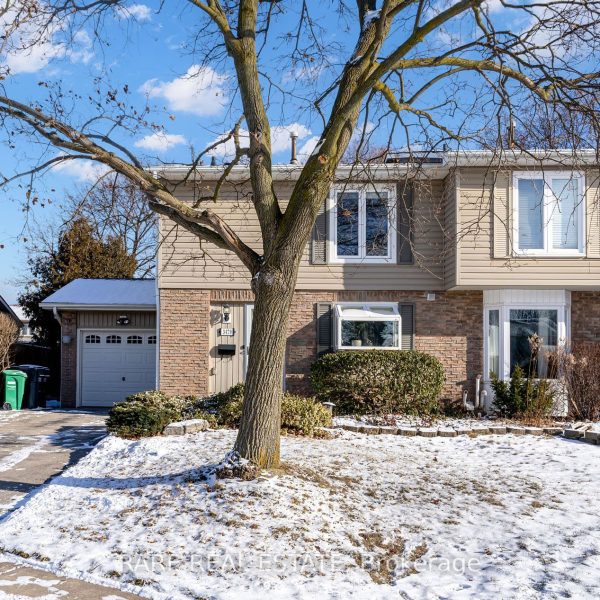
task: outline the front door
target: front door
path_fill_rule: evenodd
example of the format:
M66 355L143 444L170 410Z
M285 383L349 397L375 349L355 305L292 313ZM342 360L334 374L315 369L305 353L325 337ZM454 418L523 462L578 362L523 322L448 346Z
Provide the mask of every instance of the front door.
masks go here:
M211 305L211 322L209 360L209 393L217 393L226 391L235 385L245 380L253 310L253 305L238 303L223 303Z

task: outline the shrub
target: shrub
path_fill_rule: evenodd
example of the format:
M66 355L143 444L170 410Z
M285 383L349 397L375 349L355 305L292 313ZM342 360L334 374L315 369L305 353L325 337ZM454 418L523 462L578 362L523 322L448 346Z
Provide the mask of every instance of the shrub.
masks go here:
M281 428L287 431L301 435L313 436L316 428L330 426L332 422L330 413L323 405L314 398L298 396L286 393L282 398ZM238 384L227 391L206 398L203 402L205 410L214 410L217 421L220 425L233 428L238 427L241 418L244 390L244 384Z
M241 417L244 391L244 384L239 383L225 392L215 394L203 400L204 409L215 414L218 424L222 426L234 428L238 426Z
M444 381L443 367L435 357L416 351L370 350L368 351L342 351L321 356L312 366L312 383L319 400L336 403L336 410L343 414L371 414L400 413L418 415L430 415L440 411L439 399Z
M315 398L299 396L286 393L283 398L282 403L281 425L283 430L302 435L313 436L317 428L322 427L327 427L332 425L332 420L330 412L319 402Z
M527 419L542 419L550 415L554 406L555 393L548 379L535 379L531 376L526 377L522 368L518 365L514 370L509 382L499 379L495 373L491 373L491 385L494 392L494 407L502 415L510 418L515 417Z
M137 438L159 435L167 424L180 419L182 406L180 399L170 397L159 391L148 391L131 395L123 402L117 403L110 409L107 424L107 431L124 438Z
M559 353L559 362L563 378L565 389L569 399L569 414L573 419L596 421L600 420L600 344L594 343L581 343L574 345L570 353L565 352Z

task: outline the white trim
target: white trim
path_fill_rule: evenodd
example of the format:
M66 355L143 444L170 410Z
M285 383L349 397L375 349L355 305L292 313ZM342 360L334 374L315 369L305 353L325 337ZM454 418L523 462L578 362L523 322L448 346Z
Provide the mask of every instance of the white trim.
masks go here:
M523 257L578 257L585 256L586 252L585 238L586 232L586 212L585 207L586 201L585 178L584 173L577 171L517 171L513 172L512 184L513 212L512 210L513 226L512 224L514 254ZM578 183L578 199L576 208L578 220L577 234L578 238L578 249L553 249L552 244L552 222L550 216L550 209L556 203L556 199L551 190L551 181L558 178L569 178ZM519 249L519 204L518 183L519 179L542 179L544 183L542 220L543 232L543 249Z
M327 263L332 264L397 264L396 241L397 237L396 200L396 186L391 184L383 185L379 184L369 185L361 185L335 185L331 187L327 200L327 213L329 217L328 229L330 233L327 242ZM369 191L377 193L383 192L387 193L388 215L388 242L387 246L388 252L386 256L366 256L365 252L366 240L366 224L365 220L366 208L366 195ZM359 194L358 227L358 245L359 255L353 257L337 255L337 197L338 193L355 193Z
M128 304L113 305L105 304L95 305L87 304L83 305L79 304L49 303L40 303L40 308L47 310L54 310L55 308L59 310L88 311L102 311L106 312L113 311L126 311L153 312L157 310L157 306L145 304L141 305Z
M84 334L87 332L109 332L110 335L114 332L119 332L123 335L130 332L135 333L140 333L150 335L157 335L156 330L151 328L135 328L137 329L129 328L117 329L113 328L109 329L97 328L88 327L90 328L77 328L76 343L77 343L76 354L76 407L81 407L82 366L82 351L84 343ZM115 344L115 346L123 346L128 344ZM155 344L156 350L158 354L158 344Z
M249 355L250 337L252 325L253 316L254 304L244 304L244 333L243 337L244 351L244 365L243 363L244 381L247 373Z
M402 319L399 312L398 303L392 302L339 302L334 304L334 309L335 317L334 321L335 329L335 350L396 350L401 349L402 339ZM341 325L342 321L362 321L385 322L398 322L397 345L393 346L342 346L342 329ZM387 316L385 315L369 317L342 317L339 307L363 307L366 311L370 307L394 308L395 314Z
M489 326L489 310L499 310L499 362L501 366L501 373L497 374L500 379L510 379L510 310L520 309L527 310L557 310L557 346L568 345L570 338L570 292L566 290L522 290L505 289L501 290L484 290L483 339L483 361L484 369L483 376L484 382L489 382L488 364L489 360L488 344Z

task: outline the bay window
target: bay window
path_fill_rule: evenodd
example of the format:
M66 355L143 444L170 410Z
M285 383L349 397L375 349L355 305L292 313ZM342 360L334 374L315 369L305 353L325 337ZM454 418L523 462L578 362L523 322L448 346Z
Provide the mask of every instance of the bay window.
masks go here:
M537 378L556 378L556 366L554 354L559 345L566 343L568 336L568 329L570 309L570 293L562 290L492 290L484 292L484 348L486 371L483 378L489 380L490 374L495 373L500 379L509 379L517 366L521 367L525 374Z
M582 255L584 251L584 178L581 174L566 172L550 172L540 173L519 172L514 174L515 236L515 246L517 253L528 255Z
M341 349L382 348L399 349L401 345L401 319L397 303L344 303L336 305L336 348Z
M395 262L395 226L395 200L393 187L379 187L368 189L333 188L331 196L331 216L330 229L333 233L331 242L332 246L330 254L333 262Z

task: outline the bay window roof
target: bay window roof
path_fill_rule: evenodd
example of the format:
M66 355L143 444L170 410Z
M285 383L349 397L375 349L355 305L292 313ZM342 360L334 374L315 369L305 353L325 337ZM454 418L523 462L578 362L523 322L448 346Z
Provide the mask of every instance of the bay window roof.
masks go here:
M336 305L337 316L345 320L383 320L387 321L401 318L396 304L342 304Z

